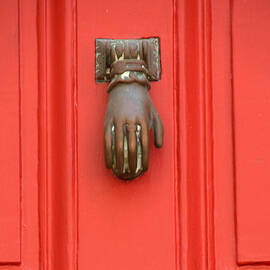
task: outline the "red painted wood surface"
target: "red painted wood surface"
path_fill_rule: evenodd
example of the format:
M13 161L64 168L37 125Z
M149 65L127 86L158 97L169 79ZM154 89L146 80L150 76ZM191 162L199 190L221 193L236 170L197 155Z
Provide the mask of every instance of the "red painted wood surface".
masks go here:
M242 264L247 269L269 269L269 197L270 187L268 181L269 172L267 162L269 153L267 135L269 131L268 120L269 109L267 105L268 95L269 77L267 72L269 43L266 33L268 31L270 6L268 1L261 1L256 4L252 1L235 1L212 4L212 28L213 50L212 58L213 82L213 108L214 190L214 200L215 206L214 210L215 258L217 269L230 269L241 268ZM262 156L263 162L258 161L257 156ZM222 17L223 12L227 15Z
M38 96L37 65L36 7L36 2L31 0L23 3L12 1L0 1L0 14L1 33L0 52L1 56L0 69L0 180L0 269L38 269L39 262L38 197L38 125L38 111L37 100Z
M212 54L211 58L212 66L212 88L213 134L213 170L214 188L213 192L214 202L214 208L212 213L214 221L213 232L214 237L213 246L215 263L213 269L225 270L226 269L237 269L236 247L235 228L235 209L234 186L234 175L233 128L232 120L233 118L232 90L231 35L231 11L232 7L230 1L212 2Z
M15 0L1 5L0 14L0 24L6 26L3 28L0 46L1 57L0 66L1 81L0 79L0 121L1 125L0 134L0 175L1 179L0 198L0 261L7 262L20 262L20 207L21 157L20 102L19 66L18 33L19 22L18 21L18 2Z
M270 269L269 220L268 147L268 111L269 65L268 61L269 39L267 35L270 9L268 1L236 0L210 0L138 1L134 3L118 0L114 1L66 0L42 0L16 1L0 2L2 32L0 46L2 60L0 64L1 97L0 102L1 187L0 192L0 269L84 270L161 269L189 270ZM138 38L159 35L161 43L162 80L153 84L150 94L163 120L165 129L165 143L161 150L151 146L150 169L144 176L130 183L118 180L105 168L103 153L103 120L107 99L106 84L96 84L94 78L95 38Z
M269 74L270 66L270 57L269 53L270 45L270 2L266 0L256 3L249 1L235 1L232 17L233 25L233 72L234 106L235 150L235 163L237 219L238 262L242 263L259 263L266 262L270 263L270 193L270 122L270 78Z
M150 1L137 1L133 3L121 1L117 3L108 0L97 2L94 7L91 1L78 1L78 118L79 202L79 264L82 269L168 269L175 269L175 249L177 238L175 227L175 173L174 136L175 129L174 122L173 81L173 6L171 1L159 1L154 4ZM95 59L95 38L137 38L159 36L161 41L162 80L152 84L150 95L165 124L165 147L161 149L155 149L151 142L151 158L149 170L143 177L129 183L121 181L113 176L112 172L104 168L103 137L103 122L108 96L106 92L107 84L96 84L94 79Z

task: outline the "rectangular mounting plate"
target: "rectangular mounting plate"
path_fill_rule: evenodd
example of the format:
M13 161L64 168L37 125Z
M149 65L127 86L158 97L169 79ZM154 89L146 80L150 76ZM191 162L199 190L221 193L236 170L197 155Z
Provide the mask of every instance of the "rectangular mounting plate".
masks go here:
M150 81L156 81L160 80L161 76L160 51L160 42L159 38L144 38L140 39L96 39L95 44L96 49L95 76L95 80L98 82L110 82L110 67L113 62L118 60L131 59L137 59L144 60L150 75L149 78Z

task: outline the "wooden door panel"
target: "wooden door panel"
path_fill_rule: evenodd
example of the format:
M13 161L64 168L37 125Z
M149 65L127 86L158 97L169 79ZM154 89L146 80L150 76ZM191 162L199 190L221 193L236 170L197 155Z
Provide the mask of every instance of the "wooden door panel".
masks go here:
M20 117L20 98L19 75L19 60L18 37L18 29L19 25L18 18L18 1L12 0L5 3L1 3L0 10L0 25L2 25L0 48L1 59L0 64L0 120L1 125L0 132L0 176L1 180L0 197L0 263L9 262L16 263L20 262L20 246L21 242L20 235L20 201L21 161L20 146L21 142Z
M270 68L270 40L269 36L270 30L270 2L266 0L256 2L252 1L243 1L239 0L234 2L232 18L233 24L233 60L234 104L235 154L237 223L238 263L255 263L270 262L270 195L270 117L270 78L269 74Z
M213 111L214 189L214 245L216 265L217 269L237 269L243 266L247 269L255 269L259 267L263 269L269 269L269 228L270 224L269 199L270 188L269 183L269 144L268 139L269 135L269 104L268 106L270 80L267 72L270 67L269 49L270 45L268 35L270 7L269 1L248 1L237 0L233 1L224 1L212 4L212 29L213 51L212 55L213 83ZM228 14L222 18L221 14Z
M0 201L0 268L64 270L162 269L187 270L270 269L269 228L269 141L269 72L270 66L268 29L270 25L270 1L234 0L210 0L138 1L131 3L122 0L110 1L70 0L10 1L0 2L1 43L0 80L1 84L0 95L0 172L1 178ZM95 84L95 38L136 38L160 36L162 73L161 81L152 83L151 97L162 118L165 129L165 140L163 149L155 149L151 142L150 169L144 176L130 182L121 181L105 168L103 149L103 123L107 100L106 84Z
M37 124L38 115L37 104L37 74L36 1L32 0L22 3L23 1L12 0L0 2L0 22L1 28L0 59L0 269L38 269L39 259L38 240L39 236L38 227L38 172L37 168L38 160L37 143L38 139Z
M122 1L98 1L94 5L92 1L78 0L78 128L79 192L79 261L80 269L157 269L173 269L175 262L175 190L173 124L173 62L166 59L173 59L173 32L172 23L173 9L171 1L159 1L155 3L140 0L133 3ZM151 84L150 94L156 107L160 114L165 126L165 146L161 149L155 149L151 137L150 169L144 176L130 182L122 181L113 176L112 172L106 169L104 162L103 143L103 124L108 95L106 91L107 84L96 84L95 79L95 38L138 38L156 36L160 37L161 48L162 80Z

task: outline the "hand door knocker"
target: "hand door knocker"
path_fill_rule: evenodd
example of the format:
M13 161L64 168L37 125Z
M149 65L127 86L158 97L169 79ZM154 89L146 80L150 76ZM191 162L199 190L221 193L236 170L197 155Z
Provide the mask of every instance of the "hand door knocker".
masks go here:
M100 39L96 39L96 82L110 82L107 91L109 94L109 99L106 112L104 127L104 139L105 159L107 168L111 169L117 177L126 180L133 179L141 175L148 169L149 159L149 145L150 129L153 128L154 140L154 145L159 148L163 145L163 126L158 113L154 107L148 92L150 89L150 85L149 81L156 81L160 79L160 65L159 42L159 38L150 38L146 39L126 40Z

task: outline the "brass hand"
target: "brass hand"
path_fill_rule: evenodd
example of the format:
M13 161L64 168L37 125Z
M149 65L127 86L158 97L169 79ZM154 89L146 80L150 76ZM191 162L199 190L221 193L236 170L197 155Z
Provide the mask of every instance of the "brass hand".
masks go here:
M123 179L133 179L140 175L148 169L149 161L149 134L151 127L154 132L154 142L156 147L161 147L163 143L163 125L157 112L153 105L148 93L148 89L146 85L142 85L136 82L132 82L130 83L119 83L113 87L109 94L109 100L106 113L104 134L105 144L105 157L107 169L108 168L112 169L115 175Z

